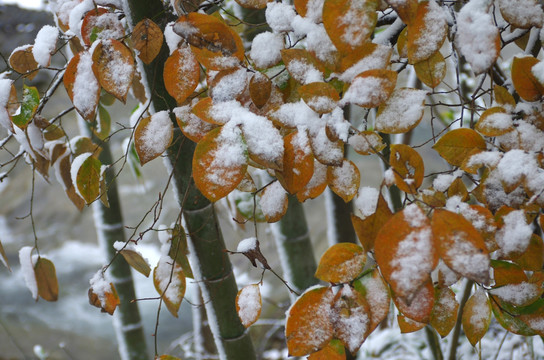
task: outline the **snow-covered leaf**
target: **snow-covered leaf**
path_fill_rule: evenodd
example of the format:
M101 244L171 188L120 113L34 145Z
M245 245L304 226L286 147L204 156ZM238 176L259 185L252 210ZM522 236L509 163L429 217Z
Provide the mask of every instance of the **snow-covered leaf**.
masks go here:
M174 317L178 318L178 312L186 290L186 282L185 275L180 265L167 255L162 255L153 271L153 281L155 288L162 298L167 308Z
M379 0L363 0L359 1L351 0L325 0L323 6L323 23L326 31L336 48L342 53L347 54L358 51L363 44L369 41L377 22L377 14L376 12Z
M334 332L331 317L331 309L334 296L330 287L312 287L304 292L295 302L287 312L285 335L287 342L287 346L290 356L304 356L321 349L327 345L333 337Z
M50 25L44 25L40 30L36 36L35 42L32 48L32 52L35 60L40 66L45 67L49 66L51 59L52 54L55 52L56 48L57 39L59 34L59 30L55 27Z
M156 23L149 19L145 18L138 22L133 29L131 38L133 43L133 47L138 51L138 55L145 64L150 64L159 53L163 43L163 35L161 30Z
M390 146L391 152L389 161L394 173L395 183L399 189L407 193L415 194L423 182L424 172L424 165L423 160L417 151L407 145L401 144L395 144Z
M500 12L504 19L514 26L520 28L541 27L544 21L544 12L542 8L542 4L535 0L500 0L498 1Z
M405 0L401 1L395 0L386 0L387 3L394 9L405 24L409 25L414 19L417 12L418 6L418 0Z
M247 147L240 128L229 123L222 127L211 130L197 145L193 159L193 177L197 187L210 201L214 202L225 196L237 187L244 177L247 169L248 156Z
M288 195L284 188L281 185L279 181L275 181L264 189L260 197L259 203L264 216L267 222L271 223L279 221L287 211L288 203Z
M236 297L236 309L243 326L247 328L257 321L261 313L262 301L259 286L258 284L251 284L240 289Z
M47 301L56 301L58 298L58 284L55 267L53 263L50 260L40 256L34 266L34 270L38 289L38 295L42 298Z
M346 360L346 355L344 346L340 340L336 339L332 339L325 347L318 351L313 353L308 356L308 360Z
M314 159L314 167L313 174L311 178L307 184L296 194L299 201L303 202L308 199L313 199L317 197L323 193L327 186L327 166L318 161L319 160Z
M100 96L100 85L97 78L97 70L92 58L88 52L80 52L73 57L68 64L63 79L64 85L69 96L74 106L78 112L85 120L90 121L94 119Z
M490 261L483 238L470 222L461 215L446 210L436 209L434 212L431 223L434 238L437 244L440 256L449 268L462 275L477 282L485 284L489 283L489 277Z
M416 14L412 22L408 27L407 40L407 49L409 62L415 64L429 58L440 49L446 37L448 30L446 15L445 11L433 0L419 2Z
M397 213L380 229L375 242L375 258L385 279L392 288L396 296L411 299L416 293L430 278L430 273L436 266L438 262L438 253L435 248L430 222L427 217L417 205L412 204Z
M410 333L418 331L424 328L427 324L415 321L407 317L400 314L397 314L397 320L399 328L402 334Z
M390 308L391 297L388 288L380 274L378 269L374 269L373 271L358 279L353 284L356 290L363 295L369 306L370 314L369 334L386 318Z
M93 277L90 281L90 287L88 293L89 303L94 306L100 308L102 312L106 312L112 316L118 305L120 305L120 300L114 285L106 280L102 270L99 270Z
M494 316L497 321L503 328L512 333L523 336L534 336L536 333L524 322L522 317L514 315L505 309L507 305L498 298L491 295L492 299L487 302L491 304L491 308Z
M464 331L470 343L474 346L486 333L489 327L491 320L491 304L484 291L479 289L469 298L463 310L462 321Z
M348 283L355 279L363 270L366 260L366 255L364 249L356 244L348 243L339 243L330 247L322 256L319 262L315 277L323 281L335 284L342 283Z
M119 19L119 15L104 8L97 8L88 12L83 19L81 27L81 35L85 45L90 46L95 40L122 39L125 34L123 25Z
M168 112L166 111L161 111L149 117L144 118L140 120L135 130L134 139L135 147L139 157L141 166L143 165L159 156L170 146L173 136L173 125Z
M108 92L124 103L126 99L128 92L131 87L135 69L134 59L130 50L122 43L116 40L103 40L95 48L93 52L92 58L97 70L98 79L101 86Z
M519 257L512 260L525 270L532 271L536 271L541 270L544 266L544 244L542 238L536 234L532 234L529 244L526 251Z
M170 95L174 98L179 105L183 104L187 97L192 94L198 84L200 76L200 70L199 65L190 47L186 46L176 49L165 62L163 76L166 89Z
M534 66L540 62L539 60L531 56L516 57L513 59L511 71L512 82L516 91L522 99L531 102L539 100L544 93L544 85L540 83L531 70Z
M382 151L386 146L381 137L377 132L371 131L362 131L358 133L349 137L349 143L356 152L362 155L370 155Z
M209 123L204 121L199 117L194 114L190 106L186 105L187 106L178 107L173 109L173 112L176 118L177 123L179 127L185 136L196 143L198 143L208 132L217 127L217 125Z
M513 124L512 117L503 107L493 107L488 109L483 112L475 126L476 130L485 136L493 137L503 135L509 132L514 130Z
M290 75L298 82L303 85L315 82L323 82L323 74L325 70L323 66L319 64L317 60L306 50L302 49L285 49L281 51L281 56Z
M339 95L335 88L328 83L322 82L314 82L302 86L298 88L298 92L304 101L311 109L320 114L329 113L337 106L337 103L340 99Z
M372 69L361 73L354 78L351 85L345 93L342 99L342 104L350 103L369 108L376 107L385 102L392 94L397 82L397 72L395 71L382 69Z
M431 316L430 323L433 328L443 337L447 336L453 328L457 320L459 305L455 297L455 293L450 288L447 287L443 288L435 289L435 301Z
M433 310L435 300L433 287L431 281L428 281L415 292L409 302L393 293L393 300L399 311L408 318L417 322L426 324L430 322L432 310Z
M12 120L15 125L22 129L25 129L33 118L40 101L38 91L36 87L30 87L24 84L23 91L23 98L21 104L20 112L17 114L12 116Z
M356 76L366 71L374 69L385 69L389 64L393 49L389 46L387 46L369 42L362 44L360 50L348 53L340 59L340 70L343 74L339 75L339 80L350 83Z
M335 338L341 340L345 347L353 354L357 353L360 347L369 333L370 325L370 310L369 305L360 293L347 284L345 284L336 295L332 305L331 318L333 325Z
M378 114L375 121L376 130L390 134L403 133L407 132L417 126L423 117L426 91L409 88L399 88L394 91L386 102L379 107Z
M356 195L360 185L360 173L358 168L352 161L344 159L341 166L329 166L327 172L327 181L331 190L346 202L351 201Z
M34 248L30 246L23 246L18 253L19 257L20 267L26 287L29 289L32 295L33 299L37 301L38 297L38 289L37 282L34 270L35 260L37 260L37 256L31 254Z

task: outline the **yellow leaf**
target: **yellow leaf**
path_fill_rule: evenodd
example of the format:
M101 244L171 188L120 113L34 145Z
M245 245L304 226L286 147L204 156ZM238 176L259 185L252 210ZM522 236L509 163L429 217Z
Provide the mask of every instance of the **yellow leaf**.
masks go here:
M512 82L516 91L522 99L531 102L538 101L544 93L544 88L531 71L533 67L541 61L531 56L517 57L517 56L513 59L511 71Z
M362 155L369 155L381 152L386 146L381 137L377 132L373 131L362 131L353 135L349 139L349 143L356 152Z
M192 112L190 106L186 105L187 106L178 107L173 109L173 112L176 118L176 121L183 134L191 140L197 144L208 132L217 127L217 125L206 122L202 120Z
M16 48L14 52L13 51L9 58L9 63L12 69L18 73L22 74L31 81L37 74L38 64L34 58L32 50L34 46L30 45L25 46Z
M355 77L352 82L351 85L345 93L342 100L342 104L351 103L364 107L370 108L379 106L389 98L395 89L397 78L397 74L395 71L382 69L371 69L363 72Z
M333 339L325 347L318 351L311 354L308 358L308 360L346 360L346 357L344 345L338 339Z
M446 287L447 288L435 289L435 302L431 315L430 324L443 338L451 332L457 320L459 305L455 297L455 293L450 288Z
M185 293L186 287L186 280L185 275L180 265L168 256L162 256L153 271L153 282L156 290L161 296L170 313L177 318L179 309Z
M448 132L439 139L433 147L440 155L443 158L450 164L454 166L462 166L464 161L470 156L471 156L478 152L486 150L486 144L484 139L474 130L466 128L459 128Z
M463 310L462 319L463 328L467 338L472 345L475 346L485 334L489 327L491 320L491 305L489 300L483 290L478 290L468 299Z
M415 332L424 328L427 324L415 321L411 319L400 314L397 314L397 320L399 327L400 330L402 334Z
M380 194L376 208L376 211L371 215L363 219L353 214L351 216L353 226L357 236L363 247L367 251L372 251L374 248L375 240L379 231L383 226L393 215L384 197Z
M394 1L386 0L390 5L397 13L403 22L408 25L413 21L417 12L418 6L418 0Z
M319 262L315 277L323 281L336 284L341 283L348 283L355 279L363 270L366 260L366 255L364 249L356 244L348 243L339 243L332 246L324 253Z
M340 98L338 93L332 85L324 82L314 82L302 86L298 88L298 92L304 101L311 109L320 114L329 113L336 107Z
M430 87L434 88L440 84L446 75L447 69L445 60L440 51L437 51L427 59L414 64L414 68L417 76L421 82Z
M448 28L446 17L443 9L433 0L419 2L416 14L412 23L408 26L407 39L407 46L408 60L412 65L429 58L440 49L446 37Z
M368 333L370 333L386 318L390 308L391 297L388 288L380 274L378 269L374 269L373 271L358 279L353 284L355 288L366 300L369 306L370 316L370 324Z
M120 254L122 255L129 265L142 274L147 277L149 276L151 269L149 265L139 252L130 249L120 250Z
M360 173L358 168L352 161L344 159L341 166L329 166L327 173L327 181L331 190L339 196L346 202L351 201L355 195L356 195L360 185Z
M339 339L350 352L352 354L356 354L369 333L370 319L370 310L369 305L361 294L346 283L336 295L333 303L331 315L334 331L334 336ZM357 327L352 325L357 323Z
M100 191L101 167L101 162L95 157L89 153L78 156L74 162L81 157L83 161L75 173L76 178L72 179L80 194L88 205L98 198ZM72 167L76 166L73 163ZM73 176L74 172L72 172Z
M409 146L402 144L395 144L390 146L391 152L389 161L394 173L395 183L399 188L401 190L407 193L415 194L423 182L424 172L424 163L419 153Z
M503 135L514 130L513 122L512 117L504 108L500 107L493 107L488 109L483 112L475 126L475 130L476 130L485 136L493 137Z
M163 35L161 30L156 23L149 19L145 18L140 21L134 26L131 38L133 43L133 47L138 51L138 55L145 64L150 64L160 52L163 42Z
M96 40L119 39L123 38L125 34L123 26L117 14L110 12L105 8L97 8L89 11L85 16L82 22L81 29L81 34L85 45L89 46Z

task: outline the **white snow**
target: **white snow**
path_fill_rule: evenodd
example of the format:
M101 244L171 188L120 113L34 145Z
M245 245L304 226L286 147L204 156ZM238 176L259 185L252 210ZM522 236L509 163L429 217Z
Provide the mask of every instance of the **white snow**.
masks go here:
M392 130L396 133L404 132L417 125L423 116L426 91L407 88L400 88L395 90L383 106L382 110L376 118L375 123L376 130Z
M428 219L419 206L414 203L407 206L405 208L402 212L404 216L404 220L408 223L410 227L415 228L422 227L428 225Z
M183 38L179 35L173 31L175 22L171 22L166 25L164 32L164 37L166 42L168 46L170 55L178 48L179 44Z
M331 315L335 330L335 335L338 336L352 353L356 353L363 341L370 325L370 316L363 306L356 306L357 292L348 284L343 284L341 291L341 300L334 303ZM349 316L345 315L346 306L349 310Z
M371 187L365 187L360 188L356 197L353 202L354 208L354 213L362 219L364 219L369 216L375 213L379 195L378 189Z
M428 1L427 11L425 14L423 21L423 27L419 34L420 36L415 39L414 44L418 50L414 61L428 59L435 52L439 49L446 33L446 16L445 11L433 0Z
M495 26L492 15L488 13L492 0L472 0L462 8L457 18L457 35L455 39L456 46L471 66L475 74L479 74L485 71L492 66L499 54L500 49L495 48L495 41L499 34L499 29Z
M244 68L240 68L223 76L216 83L215 80L213 86L210 90L210 95L214 102L221 102L233 100L241 94L245 90L247 86L248 78L247 70Z
M4 127L8 131L12 128L12 124L10 118L7 108L8 103L12 86L12 81L8 79L0 79L0 125Z
M100 302L102 307L105 307L107 299L106 297L106 293L112 293L111 283L105 279L105 275L102 269L101 269L93 275L89 282L92 290L97 296Z
M265 11L266 21L270 27L274 32L287 32L292 30L291 23L296 15L295 11L293 6L279 2L269 2Z
M516 306L521 306L528 305L527 302L531 300L536 300L542 292L542 289L539 288L538 284L526 282L524 282L517 284L509 284L489 290L490 294L496 295L502 300L512 304Z
M260 205L263 213L268 217L273 218L281 214L284 209L284 205L287 200L287 193L278 181L275 181L266 188L263 192L260 199Z
M249 251L254 250L257 248L257 239L254 237L250 237L240 241L237 247L237 252L239 252L244 253Z
M173 125L171 120L167 111L161 111L152 115L150 120L142 131L139 139L141 148L146 154L157 155L161 154L167 147L171 141L173 130Z
M93 62L91 54L88 52L81 52L80 58L77 66L77 70L73 87L73 103L75 107L84 117L88 117L94 112L99 100L99 93L98 91L100 87L97 79L93 71L92 66Z
M500 248L502 253L506 255L513 253L519 253L525 251L529 244L532 233L532 226L526 222L525 214L523 210L514 210L503 217L504 225L496 232L495 239Z
M453 235L453 241L447 250L446 253L449 260L448 265L451 269L471 279L486 279L490 268L490 260L488 255L482 252L468 239L469 235L463 231L457 230Z
M474 303L472 309L472 314L470 318L470 323L474 328L476 332L483 330L489 324L489 320L491 316L491 308L489 305L487 297L484 291L479 288L472 296Z
M367 2L359 1L347 1L349 7L346 12L337 19L335 19L339 25L343 25L343 31L340 36L343 43L348 45L353 50L368 40L375 27L369 26L369 25L375 22L375 12L364 7L370 7Z
M531 25L541 27L544 22L544 11L538 1L530 0L498 0L500 10L504 17L507 17L515 22L518 27L529 28Z
M532 74L536 77L541 84L542 85L544 86L544 63L543 61L539 61L537 64L533 65L533 66L531 69Z
M35 60L40 66L45 67L49 65L52 53L56 50L56 44L59 33L59 31L56 27L48 25L44 25L40 30L37 35L32 50L33 55Z
M37 255L32 256L33 247L27 246L23 246L19 251L19 259L24 280L27 287L30 291L33 297L36 301L38 298L38 287L34 269L35 264L37 260Z
M239 307L238 314L243 325L247 327L256 320L261 310L261 296L260 291L258 285L249 285L242 288L237 298L237 303Z
M438 191L443 192L447 190L451 185L455 179L462 177L463 175L464 174L462 170L457 170L450 174L439 174L433 181L433 188Z
M305 41L306 49L316 56L320 60L326 63L335 61L336 48L328 36L323 24L316 24L311 20L297 15L293 20L292 25L296 35L300 38L306 37Z
M386 90L390 81L387 79L376 76L359 76L352 80L351 85L345 93L340 103L340 107L346 104L351 103L365 107L373 107L386 101L390 94Z
M304 59L293 59L286 64L287 71L288 70L292 77L303 85L315 82L323 82L323 75L321 71L317 69L314 65L308 62Z
M331 74L338 77L342 81L346 82L350 82L359 74L365 71L373 69L382 69L386 67L391 56L392 52L392 47L378 44L372 52L358 61L347 69L341 74Z
M178 275L182 270L181 266L169 256L162 254L154 271L154 279L157 279L159 283L158 287L166 299L175 304L180 303L182 299L181 297L185 291L183 287L185 284L179 279ZM172 272L172 267L174 268Z
M253 40L251 47L250 56L257 68L267 68L276 64L281 60L281 51L284 47L284 43L283 36L279 34L268 32L261 32Z

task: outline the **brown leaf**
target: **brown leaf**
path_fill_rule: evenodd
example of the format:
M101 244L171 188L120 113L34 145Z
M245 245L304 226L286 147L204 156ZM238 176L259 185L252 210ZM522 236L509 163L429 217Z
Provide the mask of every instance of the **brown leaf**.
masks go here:
M267 103L270 97L272 89L272 83L268 77L260 72L256 72L251 79L249 85L249 91L252 102L260 109Z
M135 25L131 37L134 48L138 51L138 55L145 64L150 64L160 52L163 42L163 35L161 30L156 23L149 19L144 18Z
M363 296L349 285L345 284L336 295L332 307L331 315L334 331L335 338L338 338L353 355L357 352L369 333L370 325L370 310L369 305Z
M33 45L24 45L26 46L16 48L12 53L9 58L9 63L11 67L15 71L19 73L24 75L31 81L37 74L38 64L35 60L32 51Z
M516 91L522 99L531 102L538 101L544 93L544 86L539 82L531 71L533 67L541 61L531 56L517 57L517 56L513 59L511 71L512 82Z
M283 186L289 193L294 194L302 190L310 181L314 174L314 161L307 133L306 131L294 131L284 137L283 169L280 173L276 172L278 178Z
M101 41L95 48L92 55L97 71L98 79L101 86L108 92L124 103L125 103L128 92L132 85L135 69L134 59L130 50L121 42L112 39L110 40Z
M38 293L40 297L47 301L56 301L58 298L58 284L55 267L53 263L49 260L43 257L39 257L34 267L34 271L36 278L38 289Z
M366 261L366 255L364 249L356 244L348 243L339 243L330 247L322 256L319 262L316 272L314 276L323 281L335 284L352 282L362 271Z
M405 316L417 322L428 324L430 322L432 310L434 306L434 289L430 280L428 277L428 281L423 286L419 288L408 303L404 298L400 297L395 294L393 296L393 300L399 311Z
M435 289L435 301L431 316L430 323L433 328L443 337L447 336L451 331L455 325L457 320L459 305L455 297L455 293L450 288L446 287L444 288Z
M463 310L462 320L463 328L467 338L472 345L475 346L485 334L489 327L491 320L491 305L489 300L483 290L478 290L468 299Z

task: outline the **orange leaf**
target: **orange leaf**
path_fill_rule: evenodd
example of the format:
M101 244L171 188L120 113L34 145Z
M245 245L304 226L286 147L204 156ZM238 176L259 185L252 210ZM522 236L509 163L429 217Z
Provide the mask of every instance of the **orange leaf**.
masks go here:
M389 161L394 173L395 183L399 188L401 190L407 193L415 194L423 182L424 172L424 163L419 153L409 146L402 144L395 144L390 146L391 152Z
M323 7L323 24L328 35L335 46L341 53L347 54L358 51L364 43L369 41L377 22L377 9L379 1L375 0L362 0L358 1L350 0L325 0Z
M390 5L397 13L403 22L408 25L412 22L415 17L418 7L418 0L394 1L386 0Z
M248 9L262 9L266 8L266 4L272 0L236 0L237 3L242 7Z
M376 130L389 134L404 133L409 131L418 125L422 118L424 113L424 106L426 91L409 88L399 88L394 91L386 102L379 107L377 116L375 122L375 126Z
M198 84L200 76L200 69L198 63L189 47L181 47L174 51L165 62L163 75L166 89L171 96L175 98L176 102L180 105L186 100L188 96L192 94Z
M333 336L333 326L330 317L331 308L334 296L330 287L312 287L304 292L295 302L287 312L286 328L285 333L289 356L304 356L321 349L327 345L331 340Z
M214 16L193 12L188 13L190 14L180 16L172 29L190 44L193 51L201 64L205 67L211 70L222 70L238 66L240 62L244 60L244 47L240 36L226 24L222 21Z
M531 102L538 101L544 93L544 88L533 74L531 70L533 66L539 63L539 60L531 56L517 57L517 56L513 59L511 71L512 82L516 91L522 99Z
M510 262L497 260L492 260L491 264L493 268L494 286L497 287L503 286L509 284L517 283L521 283L527 281L528 277L520 266L516 264Z
M289 193L294 194L302 190L308 183L314 174L314 162L309 141L308 136L306 131L294 131L284 137L283 170L278 174L278 178L284 187Z
M503 135L509 132L514 130L513 124L512 117L504 108L500 107L493 107L488 109L483 112L475 126L476 130L485 136L493 137Z
M158 157L170 146L173 136L173 124L167 111L161 111L152 116L141 119L135 129L134 138L135 147L141 164L142 165Z
M381 137L377 132L373 131L362 131L357 133L349 138L349 143L356 152L362 155L370 155L382 151L386 146Z
M459 305L455 297L455 293L450 288L446 287L447 288L435 289L435 301L431 316L430 323L433 328L443 337L447 336L453 328L457 320Z
M396 214L380 229L375 242L375 258L385 279L391 286L396 295L410 300L418 290L422 286L428 281L431 272L436 266L438 262L438 254L435 248L430 223L427 217L417 205L411 204Z
M135 70L134 59L130 50L122 43L116 40L106 40L99 43L95 48L93 54L93 61L96 65L98 79L101 86L108 92L124 103L129 90L131 88Z
M525 270L532 271L537 271L542 269L544 265L544 244L542 238L536 234L532 234L531 239L526 251L519 257L514 259L513 261Z
M24 75L31 81L37 74L38 64L34 58L32 50L34 46L30 45L26 45L21 47L17 47L11 54L9 58L9 63L11 67L16 72Z
M516 104L514 97L509 93L507 89L501 86L497 85L495 85L493 89L494 99L495 97L495 102L501 106L507 109L511 109L515 108Z
M358 191L360 183L360 173L358 168L352 161L344 159L341 166L329 166L327 173L327 181L331 190L339 196L346 202L351 201Z
M373 271L358 279L353 284L355 288L366 300L369 306L370 314L370 324L368 333L371 333L386 318L390 308L391 297L388 288L380 274L378 269L374 269Z
M138 51L138 55L145 64L150 64L160 52L163 42L163 35L161 30L156 23L149 19L145 18L140 21L134 26L131 38L134 48Z
M210 72L207 73L208 94L214 102L218 103L233 100L239 100L242 95L247 89L247 83L248 79L247 70L242 67L234 67L227 69L212 73Z
M449 268L462 275L477 282L487 284L489 281L489 275L490 261L483 238L470 222L461 215L446 210L436 209L432 218L431 225L440 256Z
M243 326L247 328L257 321L261 313L262 301L259 286L258 284L253 284L244 287L238 291L236 298L236 309L241 321Z
M392 47L368 42L361 45L360 50L353 52L347 54L341 58L340 69L343 73L339 79L346 82L351 82L355 76L365 71L373 69L383 69L389 65L392 52Z
M173 109L173 113L175 114L176 120L179 127L185 136L196 143L198 143L208 132L217 127L217 126L208 122L203 121L197 116L191 112L191 107L187 105L187 106L178 107Z
M115 13L111 12L104 8L97 8L87 12L82 22L81 31L82 38L86 46L90 46L95 40L118 39L123 38L125 34L123 26L119 19L119 15Z
M414 64L414 68L417 76L419 80L429 87L434 88L440 84L446 75L447 69L445 60L440 51L437 51L427 59Z
M491 320L491 304L484 291L479 289L467 301L463 310L462 319L463 328L467 338L472 345L475 346L485 334L489 327Z
M440 155L443 158L450 164L454 166L462 166L465 160L476 153L486 150L486 143L482 136L472 129L464 128L459 128L448 132L439 139L433 147Z
M356 354L360 347L369 333L370 319L370 310L369 305L361 294L353 289L350 285L345 284L336 295L332 307L331 316L333 324L335 338L338 338L352 354Z
M163 301L170 313L177 318L179 309L185 293L186 287L186 280L185 275L180 265L167 255L162 255L153 271L153 281L156 291L160 294Z
M248 159L247 146L242 135L241 130L237 125L229 126L230 123L222 127L214 129L204 136L201 141L197 144L193 159L193 178L197 187L210 201L214 202L225 196L235 189L242 180L246 172Z
M417 322L424 323L429 323L435 300L434 295L434 289L429 277L427 282L414 293L410 301L408 303L405 299L394 294L393 300L399 311L408 318Z
M320 114L329 113L336 107L340 98L338 93L332 85L324 82L314 82L301 86L298 90L299 94L304 101L311 109Z
M371 215L363 219L353 214L351 216L353 226L359 240L366 251L372 251L374 248L375 240L379 231L383 226L393 215L384 197L380 194L376 208L376 211Z
M270 97L272 89L272 83L268 77L260 72L256 72L251 79L249 85L249 91L252 102L260 109L267 103Z
M395 71L382 69L374 69L363 72L355 77L352 82L351 85L345 93L341 104L352 103L364 107L370 108L379 106L389 98L395 89L397 78L397 72Z
M105 279L101 269L91 280L91 286L88 291L89 303L94 306L100 308L102 312L106 312L112 316L118 305L120 305L120 301L118 295L114 286L112 283L108 283Z
M429 58L440 49L446 37L448 29L445 11L433 0L419 2L416 15L408 28L407 37L407 44L408 60L412 65Z
M90 121L94 120L99 100L101 88L98 82L96 67L90 54L86 52L80 52L75 55L68 64L63 78L63 82L69 97L77 111L85 120Z
M366 260L366 255L364 249L356 244L348 243L339 243L332 246L322 255L316 272L315 277L323 281L336 284L341 283L348 283L355 279L363 270Z
M317 197L323 193L327 186L327 166L318 161L314 159L314 167L313 174L309 182L296 194L299 201L303 202L308 199L313 199Z
M202 120L211 124L224 125L228 120L223 119L213 116L214 112L214 106L211 97L206 97L199 100L193 107L192 112Z
M402 334L415 332L420 330L424 328L427 324L418 322L411 319L400 314L397 314L397 320L399 327L400 330Z

